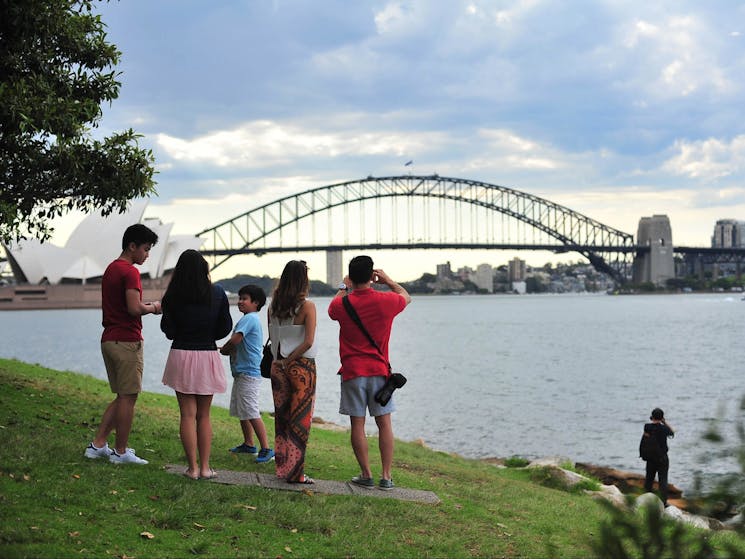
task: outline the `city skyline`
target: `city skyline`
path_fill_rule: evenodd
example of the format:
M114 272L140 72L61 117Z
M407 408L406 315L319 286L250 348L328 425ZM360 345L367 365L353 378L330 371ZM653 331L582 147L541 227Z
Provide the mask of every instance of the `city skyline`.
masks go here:
M107 25L109 39L122 51L120 97L104 108L98 135L133 127L155 154L159 197L153 199L147 216L175 223L174 234L195 233L282 196L346 180L411 173L460 177L506 186L551 200L633 235L640 218L657 214L669 215L676 245L707 245L716 219L745 217L745 108L741 101L745 85L745 6L666 0L659 2L578 1L568 4L538 0L494 4L477 0L433 3L422 0L342 2L279 1L202 3L130 0L93 5ZM480 262L486 254L380 253L377 259L396 276L408 280L429 261ZM243 269L277 275L288 256L240 262L217 273L228 276ZM557 257L548 255L524 255L531 264ZM323 258L315 266L323 278Z

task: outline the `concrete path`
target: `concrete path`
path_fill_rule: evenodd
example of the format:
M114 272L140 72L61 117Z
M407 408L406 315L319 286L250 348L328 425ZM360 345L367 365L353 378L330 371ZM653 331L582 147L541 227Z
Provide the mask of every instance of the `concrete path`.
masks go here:
M215 470L217 477L209 481L213 483L218 483L232 485L252 485L277 490L358 496L362 497L385 498L411 501L428 504L439 504L440 500L435 493L429 491L410 489L398 487L386 491L376 488L365 488L357 486L348 481L322 480L315 478L315 484L292 484L279 479L273 474L240 471L222 470ZM182 475L185 469L183 465L176 465L170 464L165 466L165 470L169 473Z

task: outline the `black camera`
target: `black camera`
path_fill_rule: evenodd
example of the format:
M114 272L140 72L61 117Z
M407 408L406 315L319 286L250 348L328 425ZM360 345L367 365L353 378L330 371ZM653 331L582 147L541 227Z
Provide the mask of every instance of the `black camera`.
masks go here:
M395 389L397 389L405 385L407 381L406 377L400 373L391 373L383 387L374 395L374 400L384 407L389 402Z

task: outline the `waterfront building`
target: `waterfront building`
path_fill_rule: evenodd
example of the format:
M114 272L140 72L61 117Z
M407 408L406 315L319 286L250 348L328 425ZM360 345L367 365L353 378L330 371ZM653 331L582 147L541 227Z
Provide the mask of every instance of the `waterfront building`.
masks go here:
M451 264L449 260L445 263L436 265L436 273L437 279L442 280L450 279L452 276Z
M733 219L720 219L715 223L711 246L716 248L745 247L745 221L741 221Z
M99 283L107 266L121 251L121 241L124 230L130 225L141 222L157 233L159 240L152 248L148 259L139 269L143 279L159 280L167 276L174 267L179 256L186 249L199 249L205 240L193 235L172 235L173 223L163 223L157 218L143 219L148 200L134 200L126 212L102 217L101 213L90 214L80 222L62 247L48 242L42 243L35 239L27 239L4 248L16 284L44 285Z
M526 268L526 262L515 256L508 264L508 278L511 283L525 281L527 269Z
M476 272L473 276L473 283L478 287L485 290L489 293L494 293L494 268L489 264L484 263L477 266Z

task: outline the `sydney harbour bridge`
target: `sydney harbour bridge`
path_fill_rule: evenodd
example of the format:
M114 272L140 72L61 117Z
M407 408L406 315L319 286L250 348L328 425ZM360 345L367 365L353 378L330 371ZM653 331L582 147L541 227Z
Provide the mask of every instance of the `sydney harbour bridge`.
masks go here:
M610 276L618 285L633 281L654 281L672 273L673 253L695 255L703 261L741 261L745 259L745 249L719 249L672 246L669 222L664 215L641 219L636 241L633 235L608 226L569 208L528 193L480 181L431 175L427 176L404 175L384 177L370 177L320 187L283 197L255 208L199 233L206 240L201 252L211 259L213 270L235 255L286 252L397 249L478 249L551 251L557 253L576 252L589 261L595 269Z

